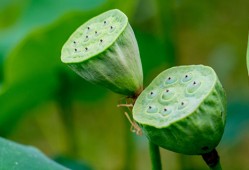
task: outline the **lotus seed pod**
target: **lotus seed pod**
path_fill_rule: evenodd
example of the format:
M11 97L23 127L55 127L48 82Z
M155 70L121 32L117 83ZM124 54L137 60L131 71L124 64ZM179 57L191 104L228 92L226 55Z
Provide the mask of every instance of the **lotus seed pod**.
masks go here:
M62 49L61 59L63 63L65 63L79 75L90 82L104 86L115 92L130 96L138 95L141 91L143 87L143 78L142 67L137 42L133 31L125 14L119 10L113 9L97 16L91 19L79 27L70 37L64 45Z
M152 82L138 97L133 108L133 119L139 123L148 139L152 142L164 148L175 152L192 155L195 155L207 153L211 151L217 146L220 141L224 131L226 115L226 99L224 90L216 74L213 69L207 66L199 65L193 65L189 66L184 66L174 67L166 70L157 76Z

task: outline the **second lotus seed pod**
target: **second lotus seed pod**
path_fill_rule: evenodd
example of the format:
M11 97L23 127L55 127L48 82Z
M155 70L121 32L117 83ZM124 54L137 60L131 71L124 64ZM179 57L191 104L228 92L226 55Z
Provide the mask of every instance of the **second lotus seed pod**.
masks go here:
M163 72L153 80L151 84L142 92L136 101L133 110L133 117L141 126L144 132L150 141L166 149L176 152L187 154L194 154L194 155L207 153L213 150L217 146L220 141L224 131L226 116L226 100L224 90L213 69L209 67L201 65L192 65L190 66L181 66L171 68Z
M131 27L125 14L118 10L114 9L99 15L91 19L79 27L71 36L64 45L62 49L61 60L82 77L90 82L104 86L115 92L129 96L136 96L141 92L143 84L143 78L142 67L138 47L135 36Z

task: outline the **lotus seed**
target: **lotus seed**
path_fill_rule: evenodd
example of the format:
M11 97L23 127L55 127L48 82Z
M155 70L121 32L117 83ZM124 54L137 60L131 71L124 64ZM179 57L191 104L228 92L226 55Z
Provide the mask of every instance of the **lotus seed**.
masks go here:
M149 106L147 110L148 113L156 113L158 111L157 107L153 106Z
M85 50L87 51L88 49L86 46Z
M168 84L174 84L177 80L177 79L172 77L168 77L165 83Z
M166 108L162 108L164 109L160 112L163 116L166 116L170 114L171 113L171 109L169 109L165 107Z
M105 24L108 22L104 21L104 25Z
M198 82L194 81L194 82L188 85L187 88L187 92L189 93L193 93L197 91L201 85L201 82Z
M100 38L100 42L103 42L102 38L101 40Z
M166 90L165 91L162 95L162 100L169 100L173 98L174 96L174 92L168 89Z
M87 27L88 30L90 30L90 27Z
M187 74L182 78L182 82L187 82L191 80L192 76L191 74Z
M181 110L185 108L187 103L188 102L184 102L182 101L178 107L179 110Z
M75 50L76 53L77 51L77 49L73 49Z

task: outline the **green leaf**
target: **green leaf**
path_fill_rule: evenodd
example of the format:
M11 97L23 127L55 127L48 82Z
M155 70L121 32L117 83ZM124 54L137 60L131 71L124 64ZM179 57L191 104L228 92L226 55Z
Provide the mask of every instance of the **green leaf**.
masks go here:
M45 170L43 169L50 170L66 170L68 169L64 167L51 160L47 157L41 152L37 149L31 146L26 146L1 138L0 139L0 169L3 170L35 170Z
M43 74L39 75L30 79L24 79L24 81L8 87L7 88L3 88L0 92L0 131L1 135L5 135L9 132L14 128L16 123L23 117L28 110L38 104L47 100L53 96L55 91L58 86L58 79L55 78L52 73Z

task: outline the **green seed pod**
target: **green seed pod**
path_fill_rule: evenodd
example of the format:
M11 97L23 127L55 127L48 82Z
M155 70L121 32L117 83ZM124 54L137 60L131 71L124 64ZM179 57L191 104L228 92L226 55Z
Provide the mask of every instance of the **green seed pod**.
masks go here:
M156 77L148 87L140 94L135 103L133 110L133 117L141 126L145 134L151 142L171 151L187 154L194 155L206 153L212 151L217 146L220 141L224 131L226 115L226 99L224 90L216 74L212 68L201 65L192 65L190 66L184 66L174 67L166 70Z
M115 92L130 96L138 95L141 91L143 87L143 78L142 67L137 42L133 31L125 14L116 9L113 9L97 16L91 19L79 27L70 37L64 45L62 49L61 59L63 63L65 63L80 76L89 81L95 84L99 84L106 87Z

